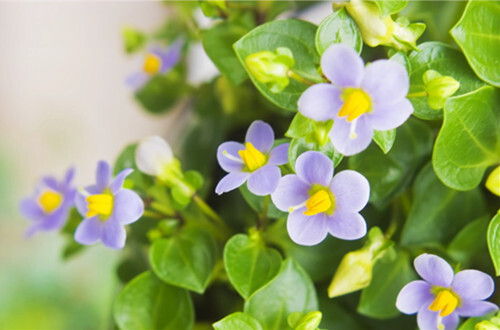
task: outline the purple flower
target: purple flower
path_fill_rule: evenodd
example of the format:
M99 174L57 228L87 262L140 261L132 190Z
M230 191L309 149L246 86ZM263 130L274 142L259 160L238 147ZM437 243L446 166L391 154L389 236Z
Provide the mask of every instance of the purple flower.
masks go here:
M25 235L30 236L39 230L49 231L52 230L58 230L63 227L68 217L69 211L74 204L76 189L71 185L75 172L74 168L70 168L66 173L64 179L59 182L54 177L50 176L44 177L36 187L34 194L30 197L23 199L20 204L20 211L25 217L34 222L34 224L28 228Z
M342 44L333 44L322 54L321 65L324 74L333 84L322 83L311 86L300 97L298 103L298 109L305 116L317 121L335 120L330 135L331 140L335 148L345 155L352 155L358 153L367 148L372 139L374 130L384 131L398 127L404 123L413 111L412 105L406 98L409 87L409 78L405 69L401 64L388 60L376 60L365 68L362 58L352 49Z
M308 151L298 157L295 165L296 175L285 175L280 181L276 190L271 196L273 202L278 209L290 213L287 222L287 230L292 240L298 244L305 245L315 245L325 239L328 233L338 238L346 240L353 240L363 237L366 233L366 224L364 218L358 213L367 204L369 197L369 184L366 178L357 172L350 170L344 170L333 177L334 170L332 161L320 152Z
M99 161L96 174L96 184L87 187L78 193L75 200L78 211L84 216L84 219L77 228L75 234L75 239L78 243L86 245L96 244L100 239L104 245L114 249L121 249L125 246L126 232L124 226L134 222L140 218L144 211L143 201L134 191L122 188L125 178L134 170L130 169L126 169L122 171L112 179L112 174L110 166L105 161Z
M397 298L396 306L403 314L417 314L417 322L420 329L425 330L447 330L456 329L459 322L459 316L468 317L481 316L499 310L495 304L483 300L488 298L494 292L494 283L491 277L483 272L475 270L464 270L454 274L452 267L443 259L433 254L423 254L414 259L414 265L417 272L423 279L410 282L401 290Z
M145 54L141 71L134 73L127 77L126 84L131 87L136 89L141 87L143 85L153 76L157 74L164 74L177 64L180 58L183 41L181 40L177 40L169 47L165 49L154 47L149 50L149 52Z
M249 190L256 195L263 196L272 193L276 188L281 176L281 172L278 166L288 163L288 143L279 145L272 149L274 141L274 133L270 125L262 121L258 120L251 124L246 134L245 145L240 143L231 141L222 143L219 147L217 153L217 158L220 165L228 174L219 182L215 190L218 195L235 189L248 181L247 185Z

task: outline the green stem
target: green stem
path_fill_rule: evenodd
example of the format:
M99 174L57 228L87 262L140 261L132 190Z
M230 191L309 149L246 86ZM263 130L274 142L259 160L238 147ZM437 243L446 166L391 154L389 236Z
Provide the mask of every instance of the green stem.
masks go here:
M258 223L257 225L259 229L265 229L265 228L267 224L267 215L269 207L270 195L267 195L264 197L262 210L260 214L259 213Z
M289 77L301 83L310 86L315 84L311 81L301 76L292 70L289 70L288 73L288 77Z
M195 193L193 196L193 200L204 214L210 219L214 221L217 225L219 225L222 230L229 236L231 232L231 230L220 216L202 199L197 195Z
M420 91L422 92L408 93L406 97L409 98L416 98L421 97L425 97L429 94L425 91Z

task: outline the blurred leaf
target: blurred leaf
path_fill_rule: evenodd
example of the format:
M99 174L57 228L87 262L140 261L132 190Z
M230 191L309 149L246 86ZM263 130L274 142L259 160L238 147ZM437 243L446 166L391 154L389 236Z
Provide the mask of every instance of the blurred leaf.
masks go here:
M362 45L363 45L362 39L356 24L347 13L344 8L342 8L325 18L318 27L315 38L315 43L316 49L320 55L330 46L335 43L341 43L351 47L361 54Z
M408 3L408 0L375 0L374 2L376 3L380 11L380 13L383 17L397 13L404 9Z
M241 312L237 312L227 316L223 319L213 324L214 329L217 330L263 330L263 329L259 322L253 317L247 314Z
M183 78L178 70L173 70L164 75L157 75L152 77L148 82L135 92L135 99L149 112L155 114L161 114L173 109L173 106L185 95L186 87Z
M250 207L257 213L261 214L265 203L267 203L267 216L274 219L277 218L282 218L287 216L287 213L283 212L276 208L276 206L269 200L271 196L259 196L255 195L248 190L247 185L241 185L239 189L243 197ZM267 202L265 201L266 197L268 200Z
M496 274L498 277L500 274L500 210L491 220L488 228L487 235L487 241L490 254L493 264L495 268Z
M135 52L143 47L147 39L145 34L131 27L125 27L122 31L122 35L124 46L126 53L130 54Z
M486 235L489 222L489 218L486 216L475 220L469 223L464 227L461 230L452 240L447 249L448 255L456 261L462 264L462 265L467 264L474 260L475 255L487 249Z

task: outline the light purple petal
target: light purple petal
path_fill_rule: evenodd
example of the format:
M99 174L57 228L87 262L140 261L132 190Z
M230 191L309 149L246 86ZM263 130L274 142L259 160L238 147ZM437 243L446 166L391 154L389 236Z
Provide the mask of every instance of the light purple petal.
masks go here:
M221 179L217 185L215 191L218 195L235 189L244 184L248 177L249 177L250 173L246 172L231 172Z
M142 72L137 72L130 75L125 78L125 84L129 87L133 89L139 89L143 85L150 79L149 75L141 71Z
M101 191L108 187L108 185L112 175L111 169L108 163L104 161L99 161L96 172L96 186L98 187L99 191Z
M58 192L60 189L59 185L56 179L57 178L55 178L51 176L47 176L42 179L43 184L54 191Z
M364 68L364 63L360 56L351 47L341 44L333 44L324 52L321 58L321 67L324 74L332 83L342 88L351 87L359 87L363 78Z
M309 246L318 244L326 238L328 232L326 224L326 219L323 213L321 213L311 216L304 215L301 210L297 210L289 214L287 222L287 228L290 238L296 243L302 245Z
M288 212L290 207L298 205L306 201L309 197L308 193L310 186L303 181L296 175L289 174L281 178L277 187L275 191L271 195L272 200L276 207L282 211Z
M438 320L439 312L434 312L428 309L428 305L423 305L419 310L417 316L417 323L420 330L438 330ZM453 315L455 313L453 313L449 315Z
M445 327L445 329L443 330L453 330L457 329L459 322L459 314L457 313L453 313L447 316L442 319L442 322Z
M116 221L110 219L105 222L102 230L102 234L101 239L103 244L108 247L115 249L120 249L124 247L126 238L126 232L124 227Z
M274 132L272 128L268 123L259 120L255 120L257 121L252 122L247 131L245 139L245 142L250 142L257 149L263 153L268 153L271 149L274 142Z
M80 192L77 192L76 196L75 197L75 205L79 213L84 217L85 217L88 211L87 205L86 196ZM89 194L90 195L97 194L101 193L101 192L96 185L91 185L93 186L88 186L84 188L85 192Z
M429 306L429 304L434 300L434 296L431 292L431 285L426 282L421 280L417 280L409 283L402 288L397 297L396 306L402 313L407 314L414 314L418 312L423 305Z
M334 119L344 102L340 99L341 91L331 84L323 83L321 84L316 84L306 89L300 97L298 101L298 109L301 114L316 121L325 121L327 120Z
M85 245L89 245L94 244L100 240L102 232L102 228L104 223L100 221L98 216L95 216L84 220L80 223L75 232L75 240L79 243Z
M392 129L400 126L409 118L413 111L413 107L410 101L406 98L391 104L383 105L375 105L372 113L366 113L366 117L367 117L373 129L383 131Z
M298 157L295 164L295 168L296 172L300 179L304 181L309 184L318 184L326 187L329 185L333 175L334 170L332 161L328 157L321 153L316 151L306 151Z
M180 58L182 46L183 46L183 40L178 39L167 48L169 49L158 49L151 51L162 59L162 64L160 70L161 73L167 73L171 68L177 64Z
M288 163L288 157L289 143L286 143L279 145L272 149L270 153L269 158L267 163L270 165L283 165L287 163Z
M455 310L460 316L467 317L476 317L485 315L494 312L498 311L498 307L496 304L486 301L461 301L462 305Z
M361 84L362 89L368 93L375 104L389 104L402 99L406 97L409 87L409 79L408 74L403 65L389 60L377 60L367 66L363 80Z
M217 159L221 168L225 170L226 172L241 171L244 165L243 161L237 152L246 148L243 144L237 142L229 141L230 142L225 142L221 144L218 148L217 153ZM239 159L240 161L233 160L232 158ZM223 154L226 152L228 155Z
M38 231L39 231L42 224L43 223L39 221L37 222L36 222L27 229L24 234L25 237L28 238L32 236Z
M44 211L41 209L37 202L36 202L34 197L30 197L22 200L19 206L20 211L23 216L30 220L35 221L41 220L45 215Z
M414 265L417 272L422 278L428 282L433 285L442 287L446 288L450 287L454 277L454 273L452 267L443 259L435 255L429 254L420 254L414 261Z
M334 147L341 153L347 156L350 156L358 153L366 149L370 143L373 137L373 129L367 122L365 116L360 116L356 121L355 138L351 138L351 126L355 122L347 122L345 118L337 118L329 134Z
M130 168L127 168L118 173L112 181L110 185L110 190L114 195L117 191L121 189L127 176L131 174L134 170Z
M367 228L366 223L363 217L358 213L342 212L338 210L334 211L333 215L329 217L327 223L328 229L331 235L340 239L347 240L353 240L358 239L362 237L366 234Z
M62 182L62 185L64 189L70 188L69 187L74 177L75 173L75 169L76 168L72 167L68 169Z
M122 189L114 195L114 203L112 217L119 223L123 225L131 223L139 219L142 215L144 211L144 204L142 200L137 193L131 190L127 189Z
M261 196L268 195L275 191L281 177L281 173L280 169L276 166L272 165L266 165L256 170L250 174L247 184L249 191L256 195Z
M42 222L39 229L46 230L46 231L59 229L63 226L67 219L68 213L68 209L66 208L60 207L53 212L53 213L46 215L46 216L42 221Z
M466 300L483 300L491 296L494 290L494 282L492 278L487 274L483 272L476 270L469 269L467 270L463 270L456 274L451 285L453 291L459 295L461 299Z
M330 189L334 196L336 210L348 212L358 212L365 207L369 200L370 188L368 180L358 172L350 170L344 170L335 175L330 185Z

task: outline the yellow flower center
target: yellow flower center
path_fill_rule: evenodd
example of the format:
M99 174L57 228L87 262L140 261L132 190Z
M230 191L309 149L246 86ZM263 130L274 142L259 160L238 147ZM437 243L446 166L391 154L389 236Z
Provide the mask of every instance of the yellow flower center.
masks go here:
M263 166L266 162L266 157L263 153L258 150L248 141L245 145L246 149L238 151L238 153L241 158L248 169L248 170L253 171Z
M325 212L331 208L333 204L332 198L331 194L324 189L320 189L315 193L307 200L305 205L307 209L303 214L309 216L311 216L323 212Z
M86 200L88 204L88 211L85 217L91 217L99 215L102 220L106 219L111 215L113 208L113 196L107 192L103 194L98 194L92 195L87 197Z
M434 300L429 307L429 310L436 312L440 311L439 315L442 317L449 315L455 310L458 305L459 301L458 297L451 291L447 289L444 289L439 292Z
M342 96L344 101L344 103L340 110L338 114L340 118L341 117L347 116L347 121L350 122L356 119L362 115L371 111L372 107L371 99L367 93L360 89L352 89L348 88L350 89L346 89Z
M62 194L55 192L51 190L47 190L41 194L38 201L44 212L48 214L52 213L55 210L61 205L63 198Z
M145 73L152 75L158 73L160 70L162 62L160 57L151 53L148 53L145 58L144 60L143 69Z

